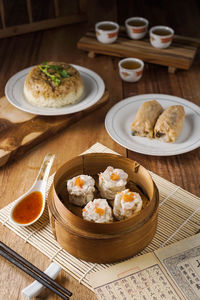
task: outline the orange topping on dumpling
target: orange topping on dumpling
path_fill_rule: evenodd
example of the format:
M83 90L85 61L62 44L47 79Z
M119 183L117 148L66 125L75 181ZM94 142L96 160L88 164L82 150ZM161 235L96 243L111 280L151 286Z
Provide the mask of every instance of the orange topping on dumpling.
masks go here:
M84 208L81 210L84 212L86 212L86 209Z
M77 177L75 181L75 185L81 188L82 188L84 184L84 180L83 180L79 177Z
M120 177L117 173L113 173L110 175L110 179L114 181L116 181L120 179Z
M95 207L95 212L101 216L103 216L105 214L105 210L96 206Z
M135 197L134 193L133 192L129 192L129 194L124 194L122 198L124 200L122 201L128 202L132 202Z

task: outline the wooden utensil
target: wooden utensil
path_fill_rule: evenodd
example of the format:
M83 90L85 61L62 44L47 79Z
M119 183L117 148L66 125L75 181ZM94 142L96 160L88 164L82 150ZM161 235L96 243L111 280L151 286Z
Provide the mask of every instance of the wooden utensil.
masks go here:
M108 263L120 260L135 255L147 246L152 239L156 231L158 210L159 194L156 186L147 170L136 162L126 158L114 154L95 153L79 156L67 162L56 172L51 190L48 199L48 206L51 226L55 238L61 246L71 254L79 258L89 261L101 263ZM107 166L111 166L122 169L128 174L128 184L133 190L135 184L146 199L143 203L143 208L140 213L125 220L104 224L90 222L81 218L81 208L72 209L68 199L66 184L66 180L78 175L83 174L89 175L96 179L97 174L105 170Z

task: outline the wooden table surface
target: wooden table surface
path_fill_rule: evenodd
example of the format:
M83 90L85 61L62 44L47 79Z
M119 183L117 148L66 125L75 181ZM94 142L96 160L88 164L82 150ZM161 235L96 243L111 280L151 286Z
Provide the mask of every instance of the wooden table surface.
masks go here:
M117 9L114 1L110 1L112 5L103 0L104 9L95 10L95 4L89 1L91 7L89 11L90 15L89 23L85 23L66 26L61 28L48 30L0 40L0 96L4 96L4 88L9 77L26 67L40 63L46 60L63 61L83 66L95 71L102 77L110 94L110 100L108 104L94 113L45 141L16 161L5 166L0 169L0 180L1 184L0 197L0 209L24 193L32 184L36 176L43 158L47 152L54 152L56 156L52 171L53 172L66 161L84 151L95 143L99 142L123 155L136 160L148 169L200 197L200 150L197 149L188 153L175 156L163 157L149 156L129 151L114 142L106 132L104 125L104 119L107 112L114 104L126 97L147 93L162 93L182 97L200 106L200 91L199 87L200 77L200 61L198 52L190 71L178 71L174 74L169 74L166 67L146 64L143 78L137 84L123 83L119 77L117 64L119 59L106 56L98 56L94 59L88 58L86 53L76 48L77 41L96 20L107 19L117 20ZM200 37L196 28L200 26L200 22L197 12L199 8L195 0L190 2L190 16L187 5L180 1L174 4L174 11L169 8L167 12L161 5L156 6L156 1L151 1L152 11L143 0L143 10L139 5L140 1L136 1L134 14L132 4L123 7L122 1L118 1L118 17L120 22L124 21L125 16L141 15L155 20L153 25L161 23L172 25L177 28L178 34ZM21 295L21 290L32 282L31 278L0 257L0 299L7 300L24 299ZM9 230L1 225L0 230L1 240L9 246L44 271L49 264L49 259L30 245L24 243L24 241ZM62 271L58 278L59 282L73 292L72 299L97 299L93 293L70 276ZM38 299L59 299L48 291L44 291ZM182 9L181 20L176 18L176 9ZM189 21L190 17L193 21L193 27ZM170 12L170 19L166 18Z

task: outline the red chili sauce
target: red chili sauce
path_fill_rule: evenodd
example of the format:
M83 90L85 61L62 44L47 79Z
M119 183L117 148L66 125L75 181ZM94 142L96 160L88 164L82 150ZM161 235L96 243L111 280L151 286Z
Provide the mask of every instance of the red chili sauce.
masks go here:
M13 218L15 222L22 224L26 224L31 222L37 218L40 213L42 209L43 203L43 197L41 192L37 191L34 191L36 192L33 192L27 196L21 201L19 203L14 209L12 215Z

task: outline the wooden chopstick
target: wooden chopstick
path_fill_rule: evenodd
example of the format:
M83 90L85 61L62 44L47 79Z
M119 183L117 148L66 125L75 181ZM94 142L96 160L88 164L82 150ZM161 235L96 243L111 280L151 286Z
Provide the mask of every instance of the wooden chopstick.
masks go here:
M28 274L56 294L62 298L68 300L72 293L59 284L46 274L40 270L35 266L29 262L10 248L6 245L0 241L0 255Z

